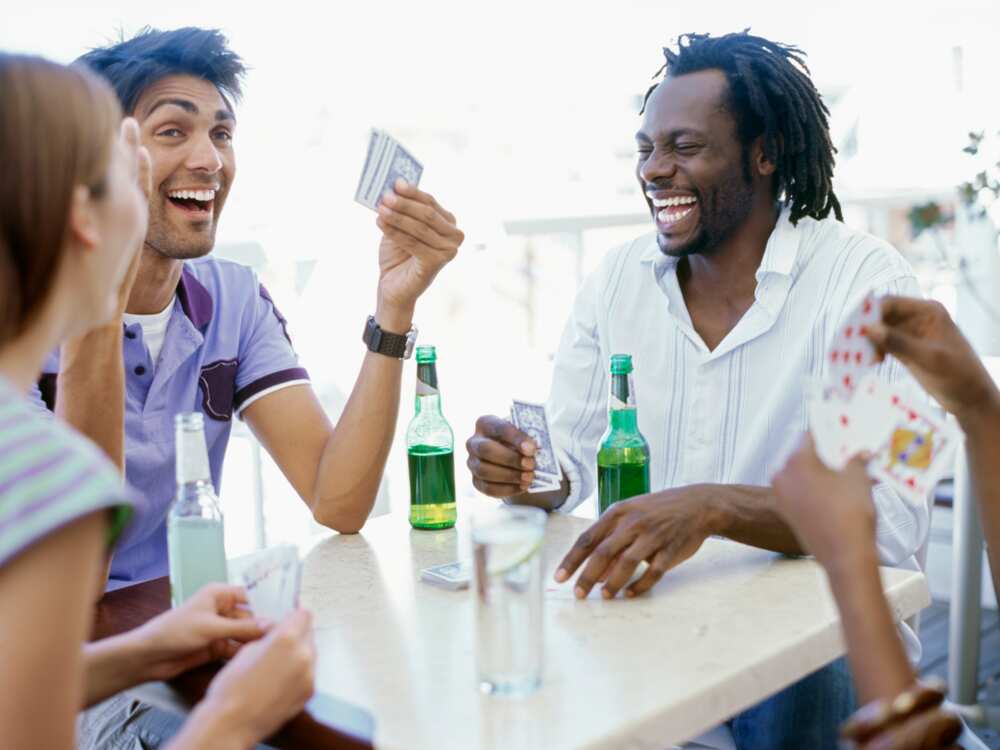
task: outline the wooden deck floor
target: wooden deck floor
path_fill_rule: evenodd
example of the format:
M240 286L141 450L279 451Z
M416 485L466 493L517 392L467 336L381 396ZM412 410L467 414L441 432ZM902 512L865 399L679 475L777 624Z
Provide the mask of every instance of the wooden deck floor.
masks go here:
M920 667L921 674L934 675L947 679L948 629L948 606L946 602L936 601L921 614L920 635L924 647ZM1000 705L1000 618L996 610L984 610L982 615L979 677L980 699L993 705ZM1000 732L977 729L977 733L992 750L1000 750Z

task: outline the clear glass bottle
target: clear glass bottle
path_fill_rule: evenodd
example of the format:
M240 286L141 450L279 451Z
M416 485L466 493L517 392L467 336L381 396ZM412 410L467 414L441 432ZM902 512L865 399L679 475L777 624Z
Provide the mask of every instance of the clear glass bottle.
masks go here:
M224 523L222 513L212 484L203 424L203 414L193 412L178 414L175 418L175 437L177 493L167 517L168 554L172 605L177 606L185 601L206 584L214 582L227 583L227 573L224 542Z

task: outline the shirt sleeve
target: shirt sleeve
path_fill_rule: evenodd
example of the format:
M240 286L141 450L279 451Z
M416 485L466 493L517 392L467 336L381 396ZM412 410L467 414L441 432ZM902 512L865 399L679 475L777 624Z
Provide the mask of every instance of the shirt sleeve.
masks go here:
M236 391L234 397L234 409L239 416L253 402L277 390L290 386L309 382L308 372L300 366L287 331L287 322L278 310L265 287L254 278L258 291L252 303L251 323L241 337L239 353L239 365L236 376Z
M607 425L606 402L607 378L600 343L598 309L605 274L595 273L583 285L577 295L571 315L564 329L556 356L552 383L547 407L554 449L570 484L570 491L565 503L557 509L561 512L570 512L594 492L596 484L596 456L598 443Z
M929 532L932 497L927 497L923 503L915 503L905 498L885 483L878 483L873 490L873 499L877 513L876 541L881 563L891 566L899 566L918 554L927 542ZM878 368L879 378L888 383L905 384L918 393L924 392L903 365L893 357L888 357ZM923 297L915 277L907 276L875 287L873 291L879 296L887 294L916 297Z

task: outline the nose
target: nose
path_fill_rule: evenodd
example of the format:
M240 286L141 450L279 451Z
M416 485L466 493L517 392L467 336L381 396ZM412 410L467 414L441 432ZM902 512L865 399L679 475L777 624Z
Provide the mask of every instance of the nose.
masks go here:
M190 171L199 171L214 174L222 169L223 163L219 151L211 139L209 133L195 139L185 165Z
M644 183L651 184L673 179L676 174L676 163L672 155L656 147L646 160L639 165L639 175Z

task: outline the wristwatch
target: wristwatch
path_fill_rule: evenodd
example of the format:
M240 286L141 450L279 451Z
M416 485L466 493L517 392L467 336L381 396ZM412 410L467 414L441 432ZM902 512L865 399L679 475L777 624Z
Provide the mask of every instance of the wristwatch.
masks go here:
M392 333L384 330L377 323L374 316L368 316L362 338L370 351L403 360L411 358L419 329L413 327L405 334Z

